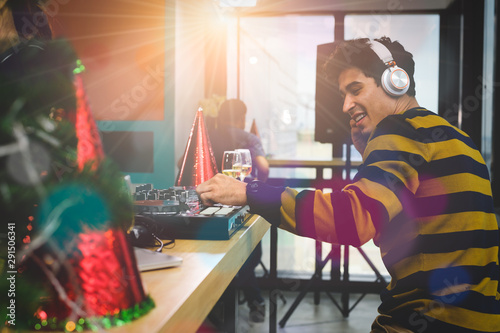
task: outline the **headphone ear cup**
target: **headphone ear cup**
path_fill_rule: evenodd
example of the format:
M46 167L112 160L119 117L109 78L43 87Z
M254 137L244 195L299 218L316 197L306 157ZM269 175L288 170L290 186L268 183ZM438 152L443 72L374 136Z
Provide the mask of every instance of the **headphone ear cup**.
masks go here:
M408 74L401 68L397 66L393 66L395 67L390 67L385 70L382 75L381 80L382 87L386 93L392 96L397 97L404 95L408 91L409 87L410 81Z

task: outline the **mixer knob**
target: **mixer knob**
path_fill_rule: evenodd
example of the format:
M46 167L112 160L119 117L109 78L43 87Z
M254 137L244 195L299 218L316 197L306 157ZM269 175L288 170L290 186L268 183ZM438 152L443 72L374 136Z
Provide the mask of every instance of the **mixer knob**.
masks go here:
M147 199L150 200L158 200L158 194L154 192L150 191L148 194Z

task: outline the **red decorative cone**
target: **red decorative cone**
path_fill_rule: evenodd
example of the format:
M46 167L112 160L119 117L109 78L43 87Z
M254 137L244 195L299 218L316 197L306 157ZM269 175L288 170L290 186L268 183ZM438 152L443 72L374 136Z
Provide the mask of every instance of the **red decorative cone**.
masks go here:
M74 82L76 93L77 103L75 128L78 141L77 148L77 159L79 170L82 170L85 164L89 162L95 163L91 166L95 169L104 158L104 153L97 127L88 103L83 84L82 79L79 75L75 75L75 82Z
M45 264L40 258L38 261L48 275L53 277L51 282L58 280L49 290L50 296L43 299L31 323L37 330L68 330L68 327L78 328L77 332L86 329L109 328L122 325L142 316L154 307L154 303L150 297L145 295L132 246L128 242L124 231L118 228L110 229L106 231L87 228L65 245L66 257L64 264Z
M258 137L260 137L259 131L258 131L255 119L253 119L252 124L250 129L250 133L256 135Z
M203 111L201 107L197 111L195 118L187 143L185 151L177 178L176 183L177 186L196 186L210 179L218 172L216 163L207 130L204 122Z

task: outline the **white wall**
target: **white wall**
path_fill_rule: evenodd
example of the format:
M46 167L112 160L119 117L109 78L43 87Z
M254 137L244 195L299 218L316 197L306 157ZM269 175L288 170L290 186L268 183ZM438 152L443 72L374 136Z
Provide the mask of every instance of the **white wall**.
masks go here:
M176 0L175 45L175 152L175 161L171 161L176 164L184 152L190 130L193 123L194 117L199 105L199 101L204 98L204 73L205 69L204 58L204 36L203 21L200 17L201 7L196 1Z

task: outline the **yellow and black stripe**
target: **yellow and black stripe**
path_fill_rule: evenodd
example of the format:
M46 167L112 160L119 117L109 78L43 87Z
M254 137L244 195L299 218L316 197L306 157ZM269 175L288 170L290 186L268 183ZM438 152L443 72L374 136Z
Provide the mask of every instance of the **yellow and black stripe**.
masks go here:
M439 116L424 109L418 108L383 119L370 137L363 158L364 163L352 183L340 191L327 194L317 191L297 191L289 189L278 191L281 202L281 214L280 227L300 235L332 243L360 246L372 238L380 248L383 260L393 279L382 296L381 313L390 315L403 326L418 332L500 332L500 296L498 292L499 270L498 256L499 240L498 226L495 218L488 170L478 150L468 136ZM273 199L269 197L266 205L271 208Z

